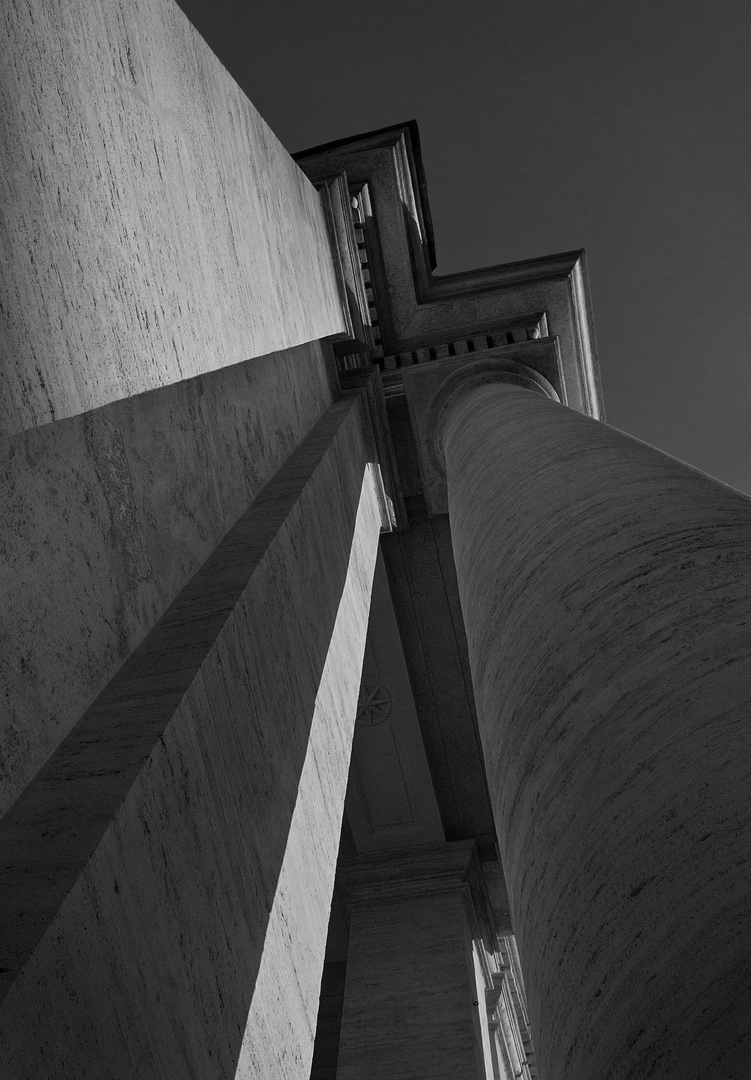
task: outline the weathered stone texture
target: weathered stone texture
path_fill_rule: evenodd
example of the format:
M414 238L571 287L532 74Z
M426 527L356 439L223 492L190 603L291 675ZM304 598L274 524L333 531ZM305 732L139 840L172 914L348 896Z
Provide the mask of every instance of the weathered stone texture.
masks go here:
M376 494L366 462L357 400L334 406L220 545L0 824L3 866L2 965L16 975L0 1010L0 1058L8 1080L195 1077L204 1080L259 1076L306 1080L310 1069L317 1000L380 522Z
M424 895L358 905L352 913L337 1074L338 1080L415 1080L426 1076L433 1080L477 1080L480 1049L472 955L472 942L465 900L460 887L442 892L426 889Z
M466 393L449 418L445 440L452 534L489 782L524 973L541 1077L584 1080L702 1080L715 1075L741 1080L751 1074L751 908L749 904L751 803L751 500L664 454L533 393L495 385Z
M0 813L4 812L237 518L316 421L332 399L323 347L315 343L218 371L3 440L4 470L0 483L0 551L1 555L0 670L4 699L0 725Z
M246 1027L235 1080L254 1080L258 1077L273 1077L282 1080L310 1080L322 972L353 732L380 525L376 493L366 475L355 527L349 569L316 701L314 718L283 864L269 920L262 962Z
M111 401L332 334L344 329L323 213L315 191L172 0L19 0L4 6L0 22L0 334L3 370L0 382L0 435L90 410Z

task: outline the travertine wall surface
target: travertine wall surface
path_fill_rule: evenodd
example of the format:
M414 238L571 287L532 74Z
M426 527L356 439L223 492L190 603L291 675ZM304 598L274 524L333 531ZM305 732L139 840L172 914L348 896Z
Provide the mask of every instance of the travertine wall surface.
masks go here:
M273 1077L282 1080L309 1080L314 1046L325 949L350 758L380 527L378 502L371 474L365 475L354 529L348 571L315 703L315 710L283 865L269 919L261 965L246 1026L235 1080Z
M3 442L4 466L0 482L0 593L0 676L4 705L0 717L0 814L4 812L210 552L329 405L331 390L325 351L315 343L234 366L22 433Z
M255 1077L306 1080L310 1070L317 1001L380 521L356 400L335 404L237 523L2 822L1 988L7 993L0 1007L0 1060L8 1080L111 1080Z
M709 1080L743 1080L751 1074L751 905L751 801L751 500L666 455L531 392L496 385L469 392L453 409L445 434L451 527L488 777L523 968L541 1076L548 1080Z
M425 895L359 906L352 913L337 1074L338 1080L418 1080L477 1080L480 1048L473 1003L477 997L472 964L472 945L465 900L460 889L442 892L426 889Z
M344 328L321 205L314 190L173 0L19 0L4 6L0 20L0 332L0 435L70 416L140 392L338 332Z

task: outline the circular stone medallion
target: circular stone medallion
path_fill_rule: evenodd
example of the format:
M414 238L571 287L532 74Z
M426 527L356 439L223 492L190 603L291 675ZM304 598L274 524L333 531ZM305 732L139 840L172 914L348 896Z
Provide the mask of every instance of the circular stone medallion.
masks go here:
M391 713L392 701L389 692L379 683L373 679L363 678L359 694L356 718L357 722L365 726L375 727L385 722Z

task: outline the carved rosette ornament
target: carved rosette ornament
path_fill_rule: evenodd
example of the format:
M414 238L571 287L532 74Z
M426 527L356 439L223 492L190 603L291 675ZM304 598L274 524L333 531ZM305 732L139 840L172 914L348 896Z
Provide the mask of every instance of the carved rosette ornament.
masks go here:
M392 707L392 699L387 689L375 679L363 678L361 685L356 716L356 721L363 726L374 727L381 725L388 720Z

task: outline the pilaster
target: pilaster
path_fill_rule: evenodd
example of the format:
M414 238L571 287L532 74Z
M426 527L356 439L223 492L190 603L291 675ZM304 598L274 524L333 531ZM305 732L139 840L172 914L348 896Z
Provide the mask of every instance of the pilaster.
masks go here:
M369 606L381 519L374 466L369 465L358 394L333 405L225 537L0 822L2 909L0 916L0 1055L8 1075L21 1080L53 1075L97 1079L272 1076L307 1080Z
M491 909L475 847L472 843L456 842L418 850L408 855L376 858L340 869L339 879L351 913L344 1005L339 1049L338 1080L380 1080L385 1074L398 1080L419 1080L423 1077L477 1080L478 1075L492 1078L488 1022L484 994L498 968L498 947Z

